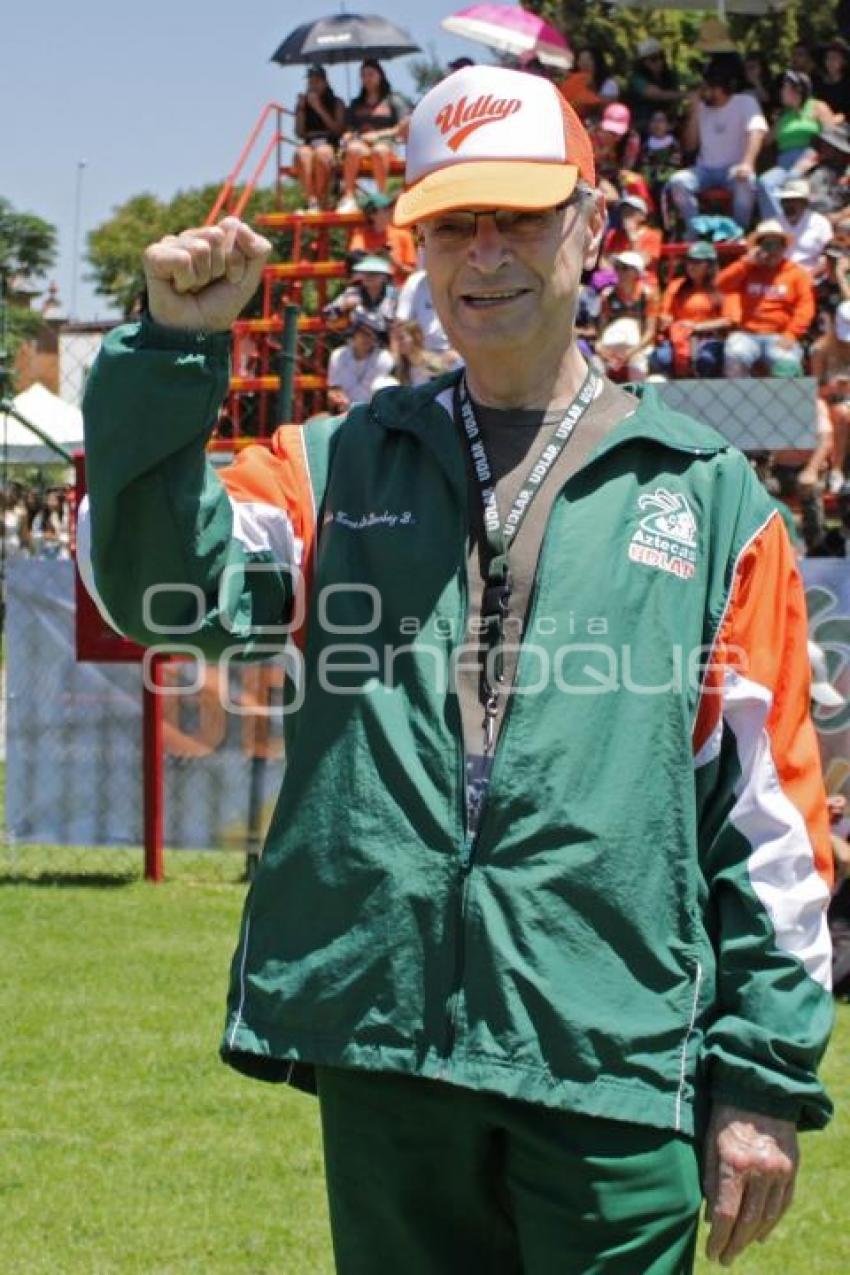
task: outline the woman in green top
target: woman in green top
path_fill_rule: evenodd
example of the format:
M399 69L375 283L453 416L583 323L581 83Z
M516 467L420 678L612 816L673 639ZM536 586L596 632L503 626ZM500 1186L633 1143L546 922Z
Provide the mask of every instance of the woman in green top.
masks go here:
M773 123L768 139L776 146L776 164L759 177L759 202L763 217L781 217L781 210L776 193L784 184L795 165L810 148L821 131L837 124L837 118L827 104L813 97L810 77L804 73L789 68L782 77L780 88L780 111Z

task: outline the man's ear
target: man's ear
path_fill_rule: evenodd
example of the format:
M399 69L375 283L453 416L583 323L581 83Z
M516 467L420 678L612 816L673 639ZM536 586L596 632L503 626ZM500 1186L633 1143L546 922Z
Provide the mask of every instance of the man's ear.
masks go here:
M584 269L590 269L595 266L607 226L607 213L605 197L601 190L593 191L593 203L586 215Z

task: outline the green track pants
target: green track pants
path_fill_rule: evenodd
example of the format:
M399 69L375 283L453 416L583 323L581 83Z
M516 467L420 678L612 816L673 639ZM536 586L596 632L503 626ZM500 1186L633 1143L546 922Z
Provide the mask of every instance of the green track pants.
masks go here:
M692 1270L701 1193L695 1144L668 1131L547 1109L489 1094L393 1074L322 1068L318 1079L330 1213L337 1275L685 1275Z

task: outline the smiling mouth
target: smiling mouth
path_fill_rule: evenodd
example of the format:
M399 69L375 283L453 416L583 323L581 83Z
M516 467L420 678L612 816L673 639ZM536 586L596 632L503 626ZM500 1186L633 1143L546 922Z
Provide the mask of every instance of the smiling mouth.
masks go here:
M524 288L506 289L497 292L466 294L462 294L462 300L466 306L476 309L492 308L509 303L526 294L531 290Z

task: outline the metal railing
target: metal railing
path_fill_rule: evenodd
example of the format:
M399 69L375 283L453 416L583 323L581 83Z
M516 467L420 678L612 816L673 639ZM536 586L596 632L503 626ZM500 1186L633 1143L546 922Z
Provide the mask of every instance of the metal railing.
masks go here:
M272 101L267 104L261 113L242 150L232 171L226 179L206 220L205 225L214 225L223 213L241 217L272 155L276 155L276 169L275 186L279 207L281 192L282 148L284 143L295 145L294 139L287 137L283 129L284 116L294 117L294 113L288 108ZM239 194L235 197L245 170L269 122L273 121L272 133L265 143L259 157Z

